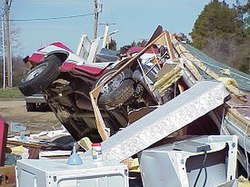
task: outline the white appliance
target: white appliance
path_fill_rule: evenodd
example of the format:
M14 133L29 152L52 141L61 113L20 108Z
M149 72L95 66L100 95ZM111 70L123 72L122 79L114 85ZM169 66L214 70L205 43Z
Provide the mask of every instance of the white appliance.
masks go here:
M129 187L128 178L128 170L126 165L117 162L107 161L103 161L95 162L90 158L82 159L83 164L79 165L67 165L67 159L41 159L37 160L33 159L25 159L17 161L16 170L16 179L17 187Z
M158 147L146 150L143 151L140 160L141 174L144 187L164 187L168 186L172 187L185 187L196 186L215 187L235 179L237 158L237 148L238 140L237 136L215 135L203 136L168 144Z

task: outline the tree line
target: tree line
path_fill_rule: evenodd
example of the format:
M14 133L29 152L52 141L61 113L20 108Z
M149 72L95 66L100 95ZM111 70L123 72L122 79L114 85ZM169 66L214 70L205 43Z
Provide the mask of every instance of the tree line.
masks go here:
M250 74L250 0L248 0L245 5L241 5L238 0L231 8L225 1L220 2L217 0L213 0L205 6L203 10L200 14L195 22L194 26L190 35L192 39L192 45L206 53L209 56L220 62L228 65L243 72Z

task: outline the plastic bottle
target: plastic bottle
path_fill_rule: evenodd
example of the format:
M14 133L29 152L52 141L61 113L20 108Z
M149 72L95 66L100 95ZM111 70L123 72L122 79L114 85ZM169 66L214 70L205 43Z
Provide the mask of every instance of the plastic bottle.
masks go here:
M101 144L99 143L93 143L92 146L92 157L94 161L102 161L103 157L102 156L102 151Z

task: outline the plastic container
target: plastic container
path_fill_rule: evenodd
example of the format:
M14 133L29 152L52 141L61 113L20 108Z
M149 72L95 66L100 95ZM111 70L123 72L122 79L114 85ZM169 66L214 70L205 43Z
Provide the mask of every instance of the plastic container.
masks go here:
M102 152L102 148L100 143L93 143L92 146L92 157L94 161L102 161L103 159Z

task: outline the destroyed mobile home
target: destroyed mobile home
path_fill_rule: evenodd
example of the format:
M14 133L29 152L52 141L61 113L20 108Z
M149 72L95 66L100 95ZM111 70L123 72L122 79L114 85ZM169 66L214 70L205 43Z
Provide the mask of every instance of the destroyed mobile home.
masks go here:
M77 142L88 136L92 142L102 142L103 166L109 161L120 163L138 157L143 186L218 186L234 180L240 175L244 175L249 179L249 152L250 148L248 130L250 122L249 104L250 100L250 76L221 65L187 44L183 43L175 36L164 30L159 26L144 48L138 50L130 49L124 54L111 53L107 50L96 53L95 42L87 51L85 47L82 54L79 50L76 55L71 50L61 43L54 43L44 48L40 49L27 59L32 64L32 68L19 84L19 88L25 96L44 91L48 104L59 120ZM59 161L53 166L54 160L39 161L35 160L29 161L18 162L17 176L23 175L22 166L27 169L29 164L44 170L42 165L51 164L51 171L61 173L54 168L62 168L71 172L70 176L64 177L69 180L56 178L51 182L60 186L67 186L67 182L73 181L77 185L88 184L84 179L85 175L78 174L81 170L80 165L74 173L69 166L62 166L64 162ZM127 175L124 168L119 168L120 174L110 174L110 176L120 175L122 179L116 178L120 186L128 186ZM90 150L82 155L83 165L89 162ZM109 174L98 173L97 177L101 178ZM116 186L111 179L107 182L112 186ZM22 179L18 179L21 187ZM206 174L200 174L203 169ZM99 186L103 186L100 181Z

